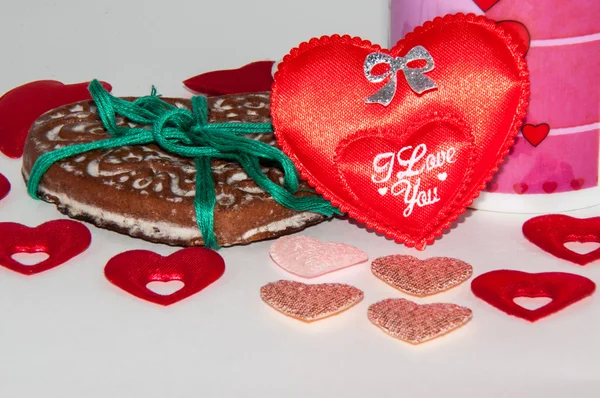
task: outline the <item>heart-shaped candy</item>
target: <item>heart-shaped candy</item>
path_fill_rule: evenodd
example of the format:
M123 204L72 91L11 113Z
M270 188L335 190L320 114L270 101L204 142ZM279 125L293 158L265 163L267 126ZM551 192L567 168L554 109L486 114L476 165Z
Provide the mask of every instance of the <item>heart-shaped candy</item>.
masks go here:
M11 187L10 183L6 177L2 174L0 172L0 200L6 197L10 191Z
M328 273L362 263L368 260L368 256L360 250L352 246L340 243L323 243L316 239L307 236L297 235L280 237L271 247L270 252L271 257L280 267L293 274L305 278L313 278Z
M83 100L92 99L88 89L88 83L82 83L66 85L58 81L45 80L31 82L13 89L0 97L0 151L9 157L16 158L22 156L25 141L30 127L36 119L46 112L61 106ZM103 86L110 91L111 85L102 81Z
M600 259L600 248L584 254L577 253L565 247L565 243L572 242L577 242L586 243L591 242L600 243L600 217L581 219L564 215L554 214L535 217L527 221L523 225L522 230L525 237L531 242L545 251L557 257L583 266L587 264Z
M361 301L364 295L361 290L349 285L335 283L313 284L305 284L300 282L281 280L261 287L260 292L261 298L270 306L283 314L305 322L312 322L343 312Z
M439 293L457 286L471 277L473 271L471 265L456 259L444 257L438 257L421 260L415 257L407 255L393 255L375 259L372 263L371 268L374 275L388 284L406 293L421 297Z
M334 36L311 40L292 50L278 67L272 94L272 116L279 145L293 160L303 176L321 194L353 218L399 242L422 249L452 224L486 185L508 152L520 127L527 108L529 92L528 70L522 53L506 31L485 17L458 15L435 19L416 29L389 51L358 38Z
M86 250L91 242L91 235L87 227L79 222L68 220L56 220L45 223L33 228L10 222L0 223L0 265L19 273L26 275L31 275L46 271L62 264ZM25 265L13 259L12 256L18 253L46 253L48 258L34 265Z
M533 274L510 270L497 270L479 276L472 281L471 287L474 294L491 305L508 314L533 322L557 312L578 301L592 294L595 290L595 283L582 276L567 273L555 272ZM518 297L538 298L543 297L552 298L551 302L539 308L532 310L522 307L513 301Z
M165 257L150 251L142 250L133 250L118 254L109 260L105 267L105 276L112 283L127 292L141 299L161 305L168 306L199 292L220 278L225 270L225 264L223 258L215 251L201 247L190 247L178 251ZM176 280L183 282L185 286L169 295L159 294L149 289L147 285L152 282L167 282Z
M368 310L368 318L375 325L391 336L416 345L444 335L464 325L472 319L472 311L468 308L453 304L441 303L419 305L411 301L403 299L386 299L370 306Z

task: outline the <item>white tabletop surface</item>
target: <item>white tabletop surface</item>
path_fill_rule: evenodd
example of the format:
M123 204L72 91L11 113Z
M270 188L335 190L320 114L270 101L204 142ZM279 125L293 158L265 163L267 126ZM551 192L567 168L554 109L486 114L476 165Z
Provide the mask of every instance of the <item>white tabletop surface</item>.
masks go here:
M221 250L227 269L223 277L201 293L165 308L134 298L109 283L103 276L103 267L114 254L133 249L148 249L166 255L177 249L164 245L155 245L90 226L94 240L88 251L58 268L28 278L0 267L0 398L260 397L529 397L597 397L600 390L600 297L599 293L535 324L506 315L471 295L469 283L418 302L450 302L471 307L475 316L468 325L447 336L416 347L390 338L367 321L366 307L382 298L407 297L373 277L367 263L331 274L312 282L346 282L366 291L364 301L343 314L308 325L276 313L261 301L258 288L271 281L296 278L277 267L268 256L269 242ZM204 71L235 67L260 59L277 59L300 42L321 34L349 33L387 44L387 0L140 1L106 0L97 3L78 0L3 2L0 14L0 93L32 80L55 79L70 83L99 78L112 82L116 95L146 95L153 83L168 96L190 96L180 81ZM347 221L337 220L305 230L305 235L352 244L367 252L371 259L388 254L412 254L422 258L444 255L459 258L473 264L476 276L494 269L514 269L532 272L559 271L581 274L600 284L600 262L582 267L548 256L523 238L519 229L528 216L475 211L424 253L402 247ZM14 185L8 197L0 202L0 220L33 225L63 217L52 205L28 199L19 172L21 162L0 155L0 170ZM600 207L571 213L580 217L600 215Z

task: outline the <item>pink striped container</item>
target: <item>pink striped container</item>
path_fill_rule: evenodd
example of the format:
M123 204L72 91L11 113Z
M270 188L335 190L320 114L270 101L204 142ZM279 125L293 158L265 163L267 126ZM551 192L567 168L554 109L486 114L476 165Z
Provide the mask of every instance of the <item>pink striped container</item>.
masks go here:
M551 133L535 148L522 135L518 138L510 155L473 207L493 211L538 213L574 210L600 204L600 189L598 179L600 168L600 0L502 0L494 1L458 0L391 0L391 46L418 25L437 16L458 12L483 14L497 21L518 21L526 27L531 40L527 58L531 76L531 101L526 123L532 125L549 124ZM477 4L491 6L485 12Z

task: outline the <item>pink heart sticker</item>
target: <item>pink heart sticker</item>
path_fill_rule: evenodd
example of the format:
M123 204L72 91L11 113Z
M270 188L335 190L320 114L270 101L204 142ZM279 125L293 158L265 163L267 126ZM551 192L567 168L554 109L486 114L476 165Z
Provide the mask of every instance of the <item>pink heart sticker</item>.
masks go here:
M300 277L307 278L312 278L365 262L368 260L368 256L360 250L352 246L340 243L323 243L316 239L305 236L287 236L279 238L271 247L270 252L271 257L280 267L289 272Z

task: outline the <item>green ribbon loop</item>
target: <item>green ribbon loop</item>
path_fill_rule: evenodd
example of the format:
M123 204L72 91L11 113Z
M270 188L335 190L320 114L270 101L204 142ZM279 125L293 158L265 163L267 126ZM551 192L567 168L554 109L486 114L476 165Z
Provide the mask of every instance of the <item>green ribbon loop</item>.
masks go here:
M178 108L160 99L153 87L152 95L139 98L132 102L117 98L108 93L98 81L94 79L89 86L89 90L96 104L99 116L110 138L61 148L41 155L32 168L27 186L29 195L38 199L38 186L44 174L55 162L97 149L102 150L134 145L156 144L166 151L180 156L194 159L196 168L196 189L194 203L197 223L206 247L219 248L214 233L214 210L216 199L214 183L212 178L211 159L222 159L238 162L259 187L268 193L281 205L294 210L313 212L328 216L341 213L321 196L294 196L299 188L298 173L292 161L282 151L263 142L246 137L247 134L271 134L273 130L271 123L208 123L208 109L206 96L192 97L192 111ZM271 181L261 169L261 160L280 167L284 174L283 186ZM117 125L117 115L143 126L134 128Z

